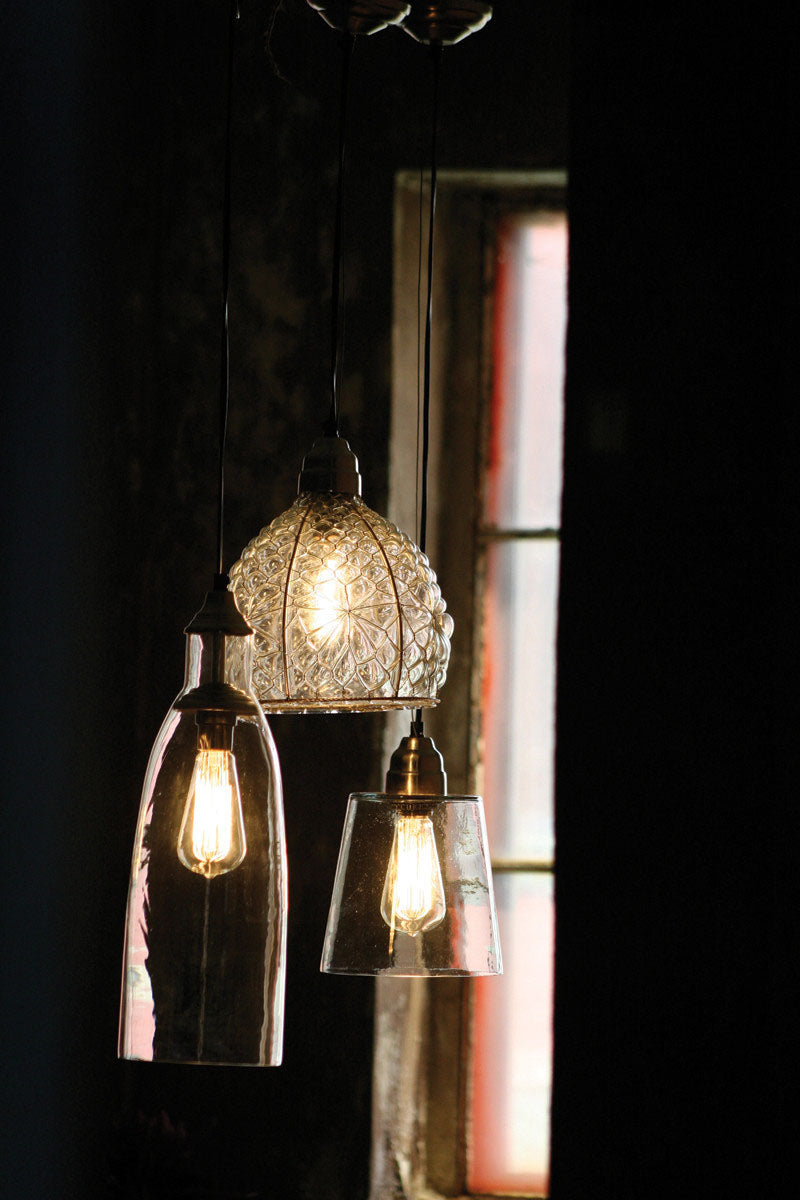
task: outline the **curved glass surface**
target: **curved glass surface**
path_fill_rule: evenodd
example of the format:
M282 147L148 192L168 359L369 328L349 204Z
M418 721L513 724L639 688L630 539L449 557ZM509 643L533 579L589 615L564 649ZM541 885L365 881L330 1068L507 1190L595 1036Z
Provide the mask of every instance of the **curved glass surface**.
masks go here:
M447 673L453 624L427 557L396 526L373 511L359 497L340 493L303 492L292 506L249 542L231 571L231 586L238 608L255 631L253 685L266 711L361 711L434 706Z
M120 1057L153 1061L278 1066L282 1056L287 897L287 877L280 772L272 736L248 686L250 638L208 634L188 636L186 680L155 741L145 777L133 855L126 925L118 1053ZM219 706L220 661L226 709ZM207 758L219 760L214 771L207 768Z
M350 795L320 968L325 973L419 975L495 975L503 972L482 801L476 796L400 796L396 794L363 793Z

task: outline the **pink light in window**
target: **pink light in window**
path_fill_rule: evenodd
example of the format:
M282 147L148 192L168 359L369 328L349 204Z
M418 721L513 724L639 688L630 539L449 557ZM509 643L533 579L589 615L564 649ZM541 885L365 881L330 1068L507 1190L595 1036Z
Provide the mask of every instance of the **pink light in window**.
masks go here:
M549 1182L549 1141L552 1053L553 922L552 876L545 874L495 876L495 890L503 947L505 975L475 980L468 1185L471 1192L526 1192L546 1196Z
M468 1184L471 1192L521 1192L547 1195L549 1180L549 1121L552 1056L553 921L552 876L547 872L517 871L494 875L506 974L501 978L475 980L471 1072ZM504 222L499 235L495 282L493 344L494 366L484 524L505 531L555 529L559 526L566 287L567 224L564 212L546 210ZM482 684L483 738L480 789L484 795L490 842L496 859L550 861L553 852L552 783L558 542L552 539L503 540L489 545L484 599Z

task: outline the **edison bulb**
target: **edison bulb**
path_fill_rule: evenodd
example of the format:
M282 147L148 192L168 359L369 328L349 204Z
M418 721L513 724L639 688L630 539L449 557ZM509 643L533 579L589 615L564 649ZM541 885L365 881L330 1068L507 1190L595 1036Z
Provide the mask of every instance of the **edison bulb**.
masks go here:
M230 750L201 748L197 753L178 840L178 857L186 868L209 879L233 870L243 861L246 853L246 841L240 791L234 754Z
M381 902L381 915L392 930L400 930L413 936L430 929L441 923L445 914L444 890L432 823L428 815L397 816L393 841Z

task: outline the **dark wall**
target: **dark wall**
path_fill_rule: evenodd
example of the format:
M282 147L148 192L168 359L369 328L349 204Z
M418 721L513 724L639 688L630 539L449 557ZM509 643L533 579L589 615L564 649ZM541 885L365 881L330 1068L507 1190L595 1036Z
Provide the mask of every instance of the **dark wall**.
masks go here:
M290 865L289 963L285 1063L281 1070L235 1071L116 1063L115 1050L119 970L127 875L141 781L151 741L183 675L183 626L201 602L213 569L226 2L103 5L76 2L5 6L0 43L3 114L3 436L4 526L3 693L8 772L3 780L2 983L4 1158L0 1192L16 1200L104 1195L273 1195L354 1200L366 1193L372 989L368 981L320 977L318 960L347 793L379 783L378 719L281 717L272 721L283 768ZM291 501L300 459L325 414L339 51L333 34L302 0L242 4L235 86L231 314L232 387L227 500L227 558ZM388 422L393 173L427 158L428 66L424 50L399 31L388 31L358 46L354 64L346 220L347 334L343 424L361 458L367 502L379 509L385 501ZM566 130L566 19L560 5L499 5L487 31L445 54L440 163L455 167L564 166Z
M557 777L557 971L553 1171L553 1197L634 1200L659 1196L783 1195L791 1149L792 1042L797 982L797 739L791 706L796 680L797 468L795 217L783 180L791 72L778 27L766 30L747 13L680 18L647 8L619 14L580 4L574 12L570 180L571 242L563 563L560 623Z
M558 746L558 940L553 1197L635 1199L677 1193L777 1195L788 1157L791 1021L796 1008L796 735L790 719L795 669L797 375L787 123L788 52L764 15L623 14L581 5L573 15L570 313ZM188 1070L117 1064L114 1049L125 884L140 784L149 746L182 675L182 626L197 606L211 571L217 350L224 3L103 6L89 1L4 8L0 46L4 136L3 235L4 728L8 755L2 799L3 1194L15 1199L108 1195L112 1176L159 1196L184 1188L356 1198L366 1191L371 989L364 981L322 979L316 965L346 793L378 782L377 722L364 718L273 721L282 761L292 877L286 1061L279 1071ZM272 5L243 4L236 98L229 547L232 553L291 499L297 462L316 430L325 378L335 139L336 54L331 34L300 0L284 0L266 43ZM344 412L375 508L385 500L392 171L417 163L426 79L424 53L401 34L383 33L357 50L348 195L348 339ZM563 166L566 137L564 13L532 4L498 5L491 26L446 56L441 162L451 166Z

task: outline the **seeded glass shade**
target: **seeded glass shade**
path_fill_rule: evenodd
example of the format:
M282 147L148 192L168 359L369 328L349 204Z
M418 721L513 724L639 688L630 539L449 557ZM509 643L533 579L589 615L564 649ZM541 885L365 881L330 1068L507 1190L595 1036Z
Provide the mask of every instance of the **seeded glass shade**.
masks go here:
M280 772L273 739L250 686L251 635L226 590L210 593L206 605L187 629L186 678L156 738L147 768L134 847L127 913L118 1053L122 1058L169 1062L278 1066L282 1057L287 895L287 880Z
M393 524L370 509L361 498L356 459L343 439L320 438L306 459L300 479L300 493L293 506L261 531L245 548L231 572L231 585L238 607L255 631L254 689L266 711L362 711L434 706L446 677L453 624L426 556ZM339 462L331 475L315 470L313 455L320 447L323 460L331 445L345 456L345 468Z
M447 796L443 771L438 793L423 794L427 783L417 770L420 759L441 758L429 738L404 738L394 756L387 779L387 793L356 793L349 798L320 968L325 973L418 976L450 975L461 976L502 974L502 962L482 802L479 796Z

